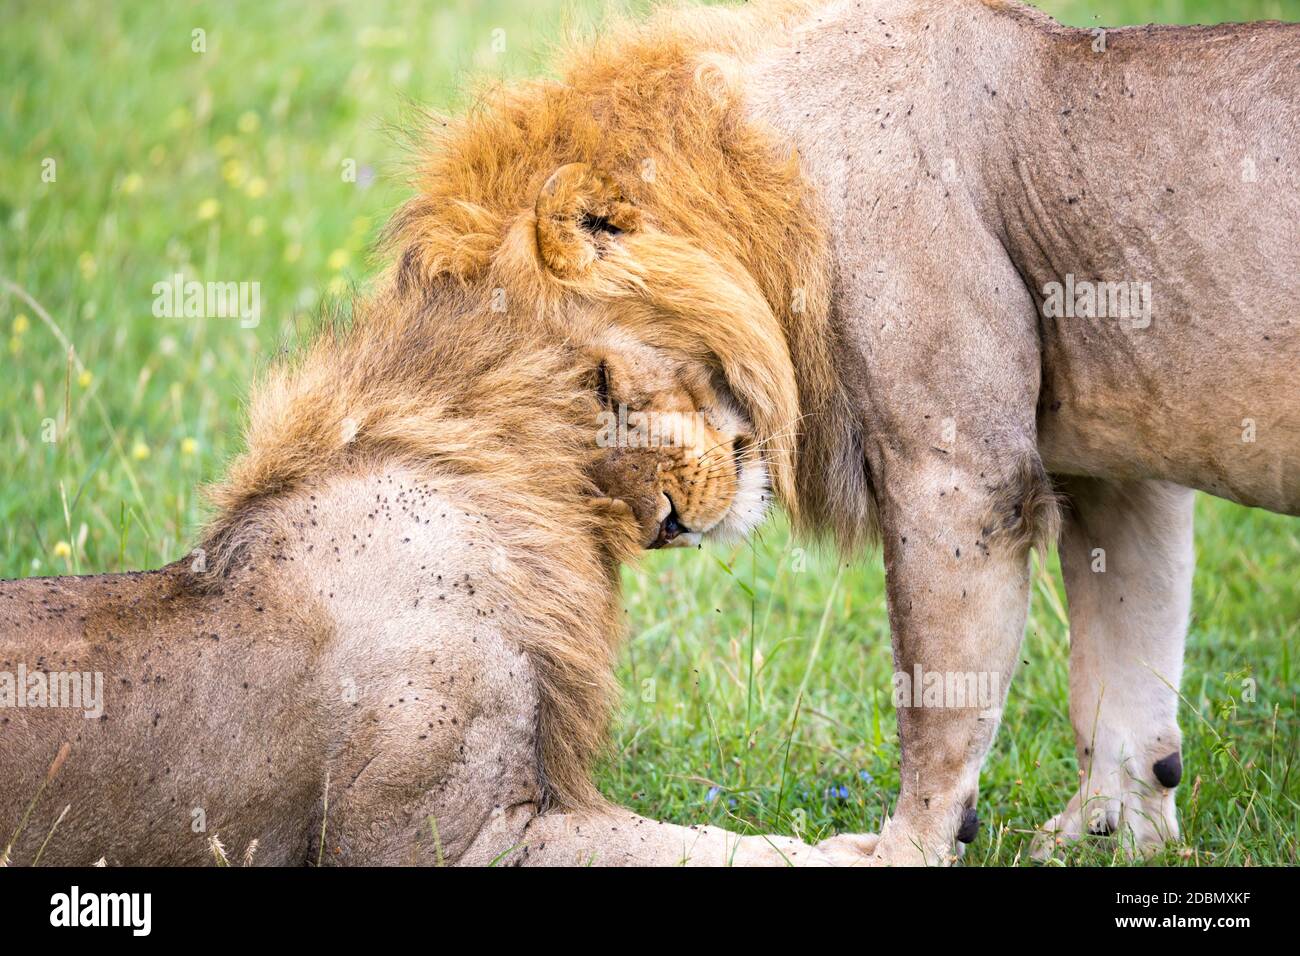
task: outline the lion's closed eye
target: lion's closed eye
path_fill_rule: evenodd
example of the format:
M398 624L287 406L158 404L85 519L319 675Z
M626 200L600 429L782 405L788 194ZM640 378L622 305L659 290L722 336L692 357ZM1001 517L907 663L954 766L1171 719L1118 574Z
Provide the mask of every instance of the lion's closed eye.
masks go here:
M582 228L588 232L594 234L601 233L613 236L621 235L624 231L616 225L607 217L588 212L583 214L579 221Z
M610 368L607 363L603 362L595 367L595 397L601 400L601 408L610 408Z

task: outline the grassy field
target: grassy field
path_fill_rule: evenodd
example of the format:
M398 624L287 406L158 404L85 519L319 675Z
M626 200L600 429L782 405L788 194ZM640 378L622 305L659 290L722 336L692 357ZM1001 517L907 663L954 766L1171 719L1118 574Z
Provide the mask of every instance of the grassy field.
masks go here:
M365 285L375 232L406 191L401 128L411 123L411 104L453 105L465 71L511 76L538 71L545 42L588 20L599 4L524 0L345 3L4 2L0 55L0 314L0 441L0 577L153 567L185 554L203 511L196 484L216 477L233 451L247 382L322 300ZM652 555L627 574L629 637L621 670L628 697L600 783L609 796L653 817L805 834L877 829L897 790L897 739L889 694L891 662L879 558L843 569L827 556L800 551L776 522L750 548ZM1198 507L1196 594L1184 688L1183 841L1157 861L1168 864L1295 864L1300 830L1300 772L1297 750L1300 523L1206 499ZM1023 862L1029 829L1061 809L1075 776L1067 710L1067 627L1055 558L1038 570L1023 663L982 782L983 835L965 857L970 864ZM1300 16L1300 0L1043 2L1041 4L1067 22L1086 26ZM174 273L261 283L262 322L154 318L152 284ZM1122 864L1109 841L1099 839L1066 855L1073 863Z

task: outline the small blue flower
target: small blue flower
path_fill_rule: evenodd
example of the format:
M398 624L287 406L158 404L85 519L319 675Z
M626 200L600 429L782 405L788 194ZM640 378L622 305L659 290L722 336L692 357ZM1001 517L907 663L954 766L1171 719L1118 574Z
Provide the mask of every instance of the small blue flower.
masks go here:
M721 791L721 787L714 786L709 788L706 797L706 802L711 803L717 799Z
M864 782L869 784L874 782L873 776L866 770L861 770L859 773L859 778Z
M825 792L827 799L832 799L847 800L849 796L849 791L846 785L833 785L827 788Z

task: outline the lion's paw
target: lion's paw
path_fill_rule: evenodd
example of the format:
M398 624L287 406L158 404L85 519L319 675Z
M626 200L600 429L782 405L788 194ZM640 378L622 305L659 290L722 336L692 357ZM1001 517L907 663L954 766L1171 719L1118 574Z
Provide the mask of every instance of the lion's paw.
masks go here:
M1094 785L1086 791L1076 791L1065 809L1042 826L1031 844L1031 857L1040 862L1048 861L1060 848L1089 836L1113 836L1129 856L1145 855L1160 849L1167 841L1177 839L1179 833L1173 787L1162 785L1159 780L1145 781L1122 769L1109 775L1102 786Z

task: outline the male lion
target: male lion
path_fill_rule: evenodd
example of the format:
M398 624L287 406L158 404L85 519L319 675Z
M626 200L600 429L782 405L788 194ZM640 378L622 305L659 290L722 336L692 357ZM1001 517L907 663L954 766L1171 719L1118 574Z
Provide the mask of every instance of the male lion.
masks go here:
M825 3L773 1L738 9L671 10L571 49L558 77L487 92L474 112L437 124L418 194L392 224L394 290L407 296L438 281L489 282L512 309L569 314L576 339L609 329L716 374L750 420L775 490L802 531L833 533L848 553L877 538L882 541L897 671L949 679L987 675L1003 693L982 705L901 707L901 794L881 837L861 842L868 863L941 862L978 831L977 784L1025 628L1030 547L1058 539L1071 613L1071 705L1082 783L1038 845L1118 830L1127 845L1147 849L1177 834L1173 794L1182 772L1176 713L1192 568L1192 488L1281 513L1300 513L1300 326L1290 315L1300 294L1300 26L1279 24L1077 31L1006 0L861 0Z
M448 287L424 295L362 303L351 326L323 334L296 360L283 364L255 391L245 453L214 492L218 513L194 557L154 572L0 582L0 828L2 863L198 864L210 859L210 838L239 851L255 842L258 863L658 864L825 865L846 857L790 839L657 823L603 803L589 779L613 698L612 651L619 633L618 564L635 553L709 530L744 534L755 502L746 424L690 369L635 372L641 347L592 339L578 353L555 329L490 313L487 297ZM684 441L668 446L595 440L617 397L659 417ZM696 431L685 433L677 420L699 413Z

